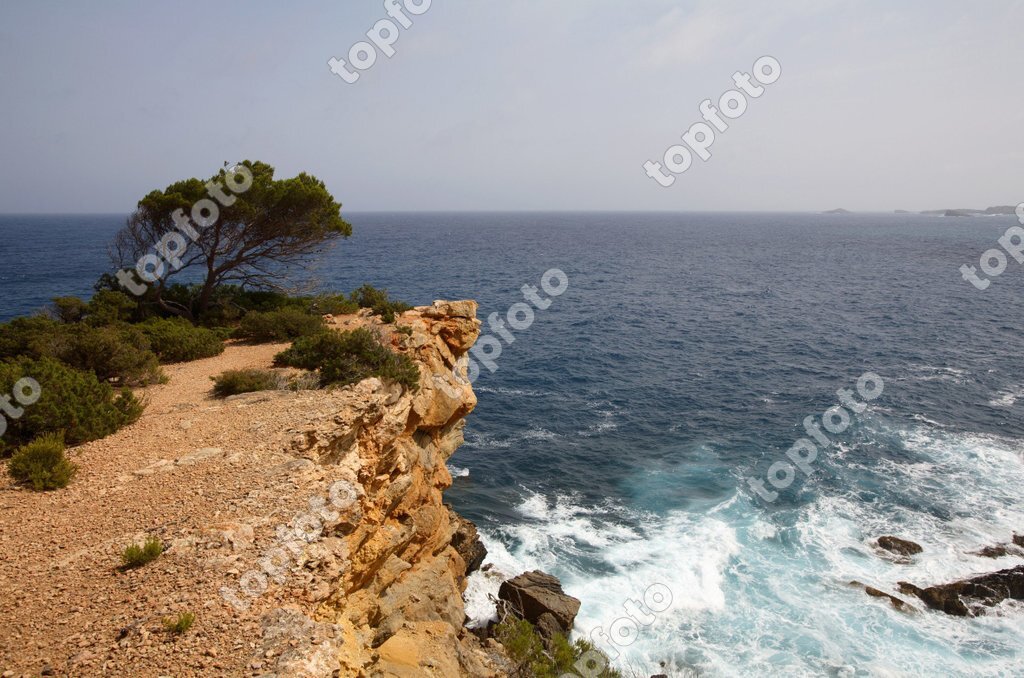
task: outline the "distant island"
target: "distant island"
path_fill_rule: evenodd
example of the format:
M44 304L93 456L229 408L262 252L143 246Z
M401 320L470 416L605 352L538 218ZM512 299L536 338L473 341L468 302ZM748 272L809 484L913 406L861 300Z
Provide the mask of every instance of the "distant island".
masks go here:
M852 214L852 212L848 210L841 208L834 209L823 212L825 214Z
M993 206L983 210L977 209L948 209L928 210L920 212L920 214L934 216L957 217L987 216L1004 215L1015 215L1016 206Z

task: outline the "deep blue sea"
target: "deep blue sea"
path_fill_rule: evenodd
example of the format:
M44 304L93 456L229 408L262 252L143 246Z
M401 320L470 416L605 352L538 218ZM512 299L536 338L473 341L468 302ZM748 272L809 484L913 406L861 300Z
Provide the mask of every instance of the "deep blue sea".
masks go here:
M847 585L853 579L893 592L900 579L926 586L1022 563L1018 558L985 559L969 553L1024 532L1024 340L1024 268L1015 262L983 292L963 281L957 268L994 246L1014 217L953 219L908 215L533 213L505 214L374 214L347 215L356 230L317 270L325 286L347 291L369 281L416 305L439 299L476 298L483 321L524 299L520 289L554 267L567 274L570 287L502 349L496 372L484 371L475 384L480 406L469 418L466 443L450 461L456 481L446 497L482 528L494 568L511 575L537 567L560 576L567 591L584 601L576 629L625 629L629 645L603 647L639 675L767 676L1024 676L1024 605L1008 604L970 620L932 612L904 613ZM108 265L105 246L124 216L0 217L0 319L40 309L53 295L85 294ZM866 371L884 379L884 391L816 460L774 503L761 500L750 488L804 433L804 419L838 404L837 389L852 389ZM671 592L671 606L632 632L623 605L657 584ZM905 565L880 557L870 543L885 533L912 539L925 551ZM470 614L485 618L494 581L478 573L468 592Z

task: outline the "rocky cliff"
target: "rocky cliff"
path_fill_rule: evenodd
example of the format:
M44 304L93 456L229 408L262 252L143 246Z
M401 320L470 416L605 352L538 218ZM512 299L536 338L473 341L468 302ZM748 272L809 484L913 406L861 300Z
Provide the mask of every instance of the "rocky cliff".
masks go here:
M388 336L398 350L408 351L421 366L420 388L415 394L371 380L331 421L302 432L295 440L296 453L335 470L331 481L349 482L357 498L330 529L337 535L336 553L347 555L347 566L329 586L330 593L313 612L313 620L340 625L344 640L337 653L344 674L425 676L486 675L493 672L474 637L463 632L464 612L462 597L467 564L451 544L461 522L442 502L442 493L453 481L445 462L462 443L465 418L477 404L471 387L452 378L456 361L468 351L480 333L475 302L441 302L403 314L395 323L402 331L389 331Z
M475 302L442 302L408 311L390 325L366 313L327 319L337 330L372 325L394 349L412 356L420 369L420 387L413 392L372 378L343 389L257 392L219 400L210 396L211 377L228 369L267 368L284 345L230 346L221 357L166 367L170 381L142 392L149 404L141 420L109 437L71 450L79 471L76 481L59 493L31 493L0 477L0 617L0 671L5 676L63 675L212 676L502 676L502 656L463 629L466 559L480 560L471 530L443 504L442 493L453 482L445 462L463 441L464 419L477 403L471 388L453 379L452 368L480 334ZM142 568L120 568L123 548L154 536L164 544L164 554ZM184 633L174 632L164 621L194 613L194 624Z

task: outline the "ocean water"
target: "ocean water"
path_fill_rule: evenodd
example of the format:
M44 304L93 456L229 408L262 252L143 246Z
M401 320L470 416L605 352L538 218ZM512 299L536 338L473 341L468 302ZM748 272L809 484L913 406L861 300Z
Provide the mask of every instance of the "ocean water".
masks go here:
M892 592L900 579L926 586L1022 563L1019 558L983 559L970 553L1024 532L1024 370L1021 314L1024 268L1014 263L983 292L962 281L958 269L995 245L1013 217L950 219L904 215L536 213L510 214L375 214L348 215L356 230L315 271L325 287L349 290L367 281L417 305L439 298L475 298L483 321L523 300L522 285L539 286L543 272L556 267L568 275L569 289L535 317L475 383L480 406L469 418L466 443L450 461L455 481L447 496L483 533L493 570L511 575L539 567L560 577L566 590L583 601L576 630L627 630L624 605L649 591L670 591L671 604L605 650L638 675L762 676L1024 676L1024 605L1007 602L982 618L962 619L928 611L904 613L847 585L853 579ZM58 295L87 293L93 280L108 268L104 247L124 216L0 217L0 318L26 313ZM851 388L866 371L884 378L884 391L820 457L775 502L765 502L748 488L804 433L803 420L838 404L837 389ZM920 542L925 552L906 565L882 557L870 543L886 533ZM497 579L477 573L466 594L471 617L486 620Z

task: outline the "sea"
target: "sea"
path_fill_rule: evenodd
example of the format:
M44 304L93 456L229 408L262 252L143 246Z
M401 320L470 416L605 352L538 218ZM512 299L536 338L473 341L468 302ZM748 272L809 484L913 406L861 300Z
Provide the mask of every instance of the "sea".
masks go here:
M850 584L854 580L894 594L900 580L926 586L1024 564L1016 555L985 559L974 552L1024 533L1024 315L1024 268L1014 261L983 291L964 281L959 266L973 265L1015 221L1014 217L947 218L908 214L708 213L347 213L355 231L309 272L323 288L347 291L369 282L414 305L441 299L476 299L485 332L501 347L473 384L480 404L468 418L465 444L449 461L455 482L445 498L478 525L488 551L487 571L473 575L466 593L468 613L476 625L490 618L499 578L538 568L559 577L567 593L583 601L576 625L578 637L592 637L628 676L1024 676L1024 604L1010 601L972 619L926 610L902 611ZM37 311L56 295L88 295L97 276L111 270L106 247L126 215L0 216L0 320ZM803 422L841 404L839 390L853 391L866 373L878 376L882 392L821 445L817 458L786 476L787 451L807 433ZM885 534L918 542L924 550L905 563L879 552L873 542ZM524 286L530 285L551 302L525 328ZM783 487L770 502L750 485L772 472ZM541 280L554 268L564 273L564 293L546 295ZM504 323L513 341L491 328L491 315Z

